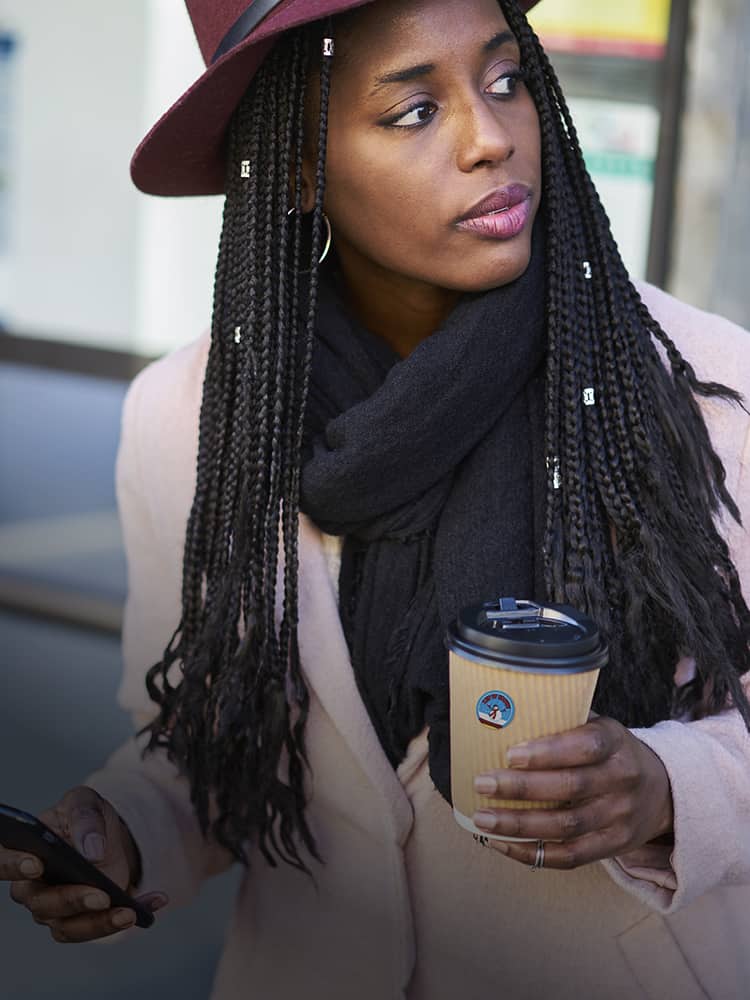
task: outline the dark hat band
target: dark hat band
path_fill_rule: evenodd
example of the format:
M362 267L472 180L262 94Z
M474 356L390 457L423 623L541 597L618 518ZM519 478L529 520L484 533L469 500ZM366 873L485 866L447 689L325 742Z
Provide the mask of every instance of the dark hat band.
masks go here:
M248 37L258 24L280 4L283 0L254 0L235 22L223 38L211 60L210 65L212 65Z

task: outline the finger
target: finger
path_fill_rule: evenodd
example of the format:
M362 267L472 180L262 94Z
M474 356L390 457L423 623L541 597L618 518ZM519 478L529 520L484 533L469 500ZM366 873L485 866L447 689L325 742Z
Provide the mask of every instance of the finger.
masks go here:
M613 817L613 809L607 798L597 798L575 808L565 809L493 809L483 810L475 814L474 823L488 833L509 837L560 841L564 843L609 826Z
M62 943L81 942L111 935L134 926L135 922L135 914L132 909L118 908L95 916L79 915L55 921L50 926L53 938ZM136 900L154 913L167 904L169 899L166 893L156 891L138 896Z
M37 923L49 923L54 920L75 915L108 910L111 906L111 900L107 893L93 888L80 885L47 886L43 883L39 884L31 883L35 889L26 894L23 901Z
M53 939L61 943L76 943L110 936L122 930L126 930L135 925L135 913L132 909L124 908L118 908L96 915L80 915L53 921L50 925L50 931Z
M613 720L605 718L596 718L577 728L558 734L519 744L510 748L507 754L508 765L513 768L550 769L591 765L600 763L616 752L621 740L621 726Z
M591 766L542 771L507 769L488 772L479 776L475 781L475 790L481 795L491 799L545 802L580 802L610 791L611 775L604 766ZM488 809L494 807L491 801L486 804Z
M570 843L559 843L543 841L544 846L543 869L571 870L602 859L613 857L622 850L618 837L613 830L596 830ZM506 842L490 840L491 847L514 861L531 866L535 864L537 857L537 840L527 843Z
M42 874L43 864L38 857L25 851L16 851L0 847L0 880L13 881L35 878Z
M40 884L43 884L38 880L23 880L10 881L9 895L12 901L22 905L26 905L29 898L37 892Z
M143 905L154 913L168 904L169 898L165 892L157 891L134 897L136 901Z

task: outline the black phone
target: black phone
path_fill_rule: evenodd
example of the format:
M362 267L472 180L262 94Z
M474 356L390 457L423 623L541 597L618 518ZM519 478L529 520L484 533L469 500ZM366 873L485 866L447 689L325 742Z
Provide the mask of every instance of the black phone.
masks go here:
M36 817L19 809L0 803L0 843L9 850L29 852L39 858L45 867L40 879L51 885L78 884L96 887L109 895L113 907L124 907L133 909L136 915L136 925L143 928L151 926L155 919L153 913L136 901L102 873L78 851L62 839Z

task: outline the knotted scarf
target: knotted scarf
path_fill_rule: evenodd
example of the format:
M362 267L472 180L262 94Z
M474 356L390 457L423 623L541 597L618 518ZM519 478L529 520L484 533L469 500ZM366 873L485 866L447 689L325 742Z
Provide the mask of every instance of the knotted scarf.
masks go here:
M337 270L331 269L322 279L303 442L300 507L325 533L344 536L339 583L339 612L359 690L385 752L394 769L404 757L410 740L428 725L429 771L437 790L450 802L449 696L446 627L464 605L504 597L530 598L543 596L541 553L546 475L544 456L544 359L546 350L544 248L537 220L530 264L520 279L484 293L463 295L442 326L404 358L352 317Z

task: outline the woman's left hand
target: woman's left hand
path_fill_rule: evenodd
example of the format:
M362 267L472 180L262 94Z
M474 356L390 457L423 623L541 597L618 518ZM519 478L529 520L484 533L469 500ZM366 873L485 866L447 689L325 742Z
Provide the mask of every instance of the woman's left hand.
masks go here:
M577 729L516 746L508 752L509 768L483 773L474 784L477 791L492 798L531 801L565 801L565 807L550 809L507 809L487 807L473 817L477 826L491 833L531 839L530 843L513 843L490 840L490 845L514 860L533 866L539 840L544 841L544 868L571 869L630 851L672 831L673 813L671 790L667 773L659 757L618 722L610 718L596 717Z

